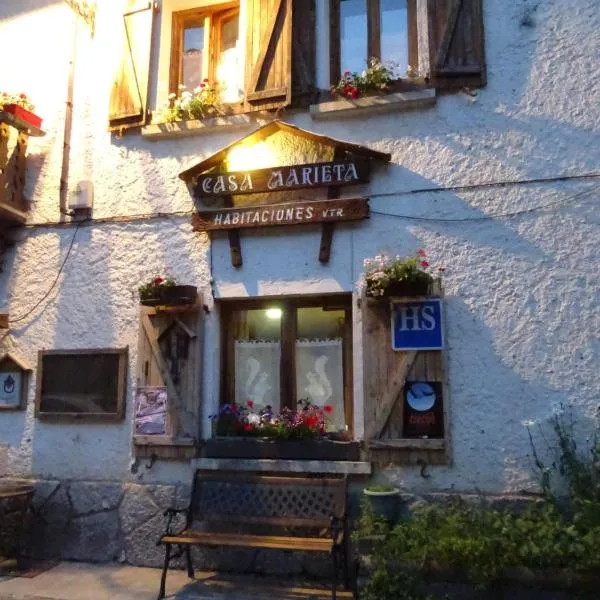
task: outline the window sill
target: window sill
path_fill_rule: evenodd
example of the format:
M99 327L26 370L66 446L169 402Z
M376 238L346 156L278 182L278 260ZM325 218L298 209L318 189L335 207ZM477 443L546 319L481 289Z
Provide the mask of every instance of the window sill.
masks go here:
M360 117L372 114L383 114L423 107L434 105L436 101L436 89L427 88L376 96L368 96L354 100L342 99L310 105L310 111L311 117L316 120L352 117Z
M369 475L371 471L371 463L362 461L341 461L307 460L256 459L205 458L204 458L200 458L191 462L194 469L211 470L238 471L270 472L339 474L358 475Z
M249 129L253 125L253 121L249 115L242 114L215 117L199 120L179 121L172 123L167 123L151 124L143 127L141 132L142 137L151 140L177 138L211 134L217 132L222 132Z
M436 438L423 439L417 438L412 439L407 438L403 439L395 439L387 440L383 439L377 440L372 440L368 442L368 447L376 449L389 449L412 450L444 450L446 446L444 439Z

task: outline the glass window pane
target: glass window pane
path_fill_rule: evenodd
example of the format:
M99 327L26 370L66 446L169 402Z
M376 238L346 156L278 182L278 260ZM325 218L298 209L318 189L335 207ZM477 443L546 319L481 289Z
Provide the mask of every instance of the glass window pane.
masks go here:
M353 72L361 72L366 68L367 54L367 13L366 0L342 0L340 3L340 22L341 66L342 72L346 70Z
M190 27L184 29L183 55L182 76L182 83L190 92L201 83L203 79L204 30L204 27Z
M381 58L383 63L388 63L393 72L396 77L405 77L408 64L408 31L407 0L380 0L381 20Z
M319 307L298 309L296 352L296 382L297 398L307 400L313 404L321 406L330 405L334 411L327 415L327 430L332 431L342 431L346 429L346 421L344 407L343 341L345 322L345 312L341 310L325 310Z
M237 102L243 93L242 86L242 75L243 69L240 55L239 40L239 14L237 14L221 21L221 46L219 50L219 58L216 73L217 80L220 88L222 101L227 102Z
M245 404L249 400L254 401L255 413L270 405L276 413L280 411L280 368L281 346L281 309L273 308L264 310L239 310L233 312L232 319L228 325L233 335L234 345L235 399L236 403Z

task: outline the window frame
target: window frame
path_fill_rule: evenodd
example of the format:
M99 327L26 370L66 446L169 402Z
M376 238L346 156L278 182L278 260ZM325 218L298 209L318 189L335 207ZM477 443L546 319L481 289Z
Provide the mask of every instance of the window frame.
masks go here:
M354 438L355 424L353 390L353 338L352 293L339 293L320 296L259 298L238 300L220 300L221 336L221 355L220 406L234 402L235 398L235 369L233 336L228 325L231 321L232 313L237 310L246 310L274 308L282 308L281 330L281 361L280 365L281 407L288 406L294 410L297 404L295 350L298 309L313 307L329 307L344 311L344 335L342 336L344 407L345 419L349 434ZM292 398L291 402L283 402L287 398Z
M329 19L330 27L329 31L330 59L330 85L336 85L342 77L341 52L340 0L330 0L329 9ZM380 10L380 0L365 0L367 21L367 55L366 59L373 58L381 59ZM418 72L419 63L418 50L417 5L417 0L407 0L408 42L408 65Z
M215 78L217 65L218 49L221 39L219 27L226 19L236 15L240 16L240 4L236 0L206 7L195 8L172 12L170 57L169 70L169 93L178 93L178 87L182 79L183 63L183 33L185 28L192 26L203 26L205 29L203 55L203 72L205 68L207 73L203 76L213 82Z
M66 349L38 350L38 362L35 405L35 417L51 420L102 422L122 421L125 416L125 411L127 388L128 346L121 348ZM43 358L46 356L59 355L75 357L85 355L118 355L117 382L117 400L115 412L97 413L62 412L44 411L41 408L43 393Z

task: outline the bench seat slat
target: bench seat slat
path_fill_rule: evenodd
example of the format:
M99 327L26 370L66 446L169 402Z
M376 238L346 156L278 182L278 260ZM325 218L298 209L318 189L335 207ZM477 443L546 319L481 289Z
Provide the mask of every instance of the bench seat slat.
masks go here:
M161 537L161 543L180 544L194 544L216 546L258 547L267 548L297 550L329 552L333 547L333 540L326 538L310 538L275 536L269 536L223 533L192 531L185 531L178 535L165 535Z

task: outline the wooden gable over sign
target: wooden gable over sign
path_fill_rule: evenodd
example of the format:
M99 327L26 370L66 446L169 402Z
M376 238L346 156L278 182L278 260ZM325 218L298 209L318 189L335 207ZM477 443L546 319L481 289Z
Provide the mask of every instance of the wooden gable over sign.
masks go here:
M389 162L392 155L360 145L307 131L279 120L274 120L180 173L179 177L187 183L199 209L192 217L193 229L198 231L229 230L233 266L242 266L238 231L243 228L323 223L323 233L319 257L320 262L328 262L334 222L364 219L369 215L368 199L364 197L340 197L342 187L367 183L369 179L371 160ZM248 157L241 168L233 158L237 154Z

